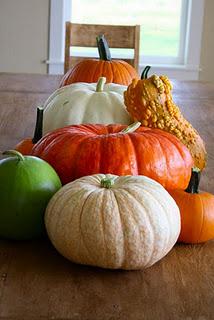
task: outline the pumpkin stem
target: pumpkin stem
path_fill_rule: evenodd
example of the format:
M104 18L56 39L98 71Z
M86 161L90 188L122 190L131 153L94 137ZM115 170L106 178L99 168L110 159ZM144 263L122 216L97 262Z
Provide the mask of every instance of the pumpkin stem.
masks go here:
M101 180L101 187L103 187L109 189L114 185L114 182L115 178L106 177L102 179Z
M96 37L97 44L99 55L100 60L111 61L111 56L108 44L103 34Z
M198 167L193 167L192 170L191 178L190 179L189 184L186 190L185 190L186 192L194 194L195 193L199 193L199 186L201 174L200 169L196 168Z
M96 92L103 92L104 86L104 85L106 82L106 77L100 77L98 80L96 87Z
M19 158L17 159L22 161L25 160L24 156L18 151L16 150L8 150L1 153L4 155L13 156L17 156L15 157Z
M151 67L152 66L146 66L143 70L141 75L141 79L147 79L148 77L148 73Z
M44 111L42 106L38 106L37 109L36 125L35 128L34 135L32 140L33 144L37 143L42 137L43 131L43 111Z
M141 122L137 122L139 121L135 122L130 125L126 128L125 128L121 131L119 132L124 133L126 134L127 133L131 133L138 129L141 125Z

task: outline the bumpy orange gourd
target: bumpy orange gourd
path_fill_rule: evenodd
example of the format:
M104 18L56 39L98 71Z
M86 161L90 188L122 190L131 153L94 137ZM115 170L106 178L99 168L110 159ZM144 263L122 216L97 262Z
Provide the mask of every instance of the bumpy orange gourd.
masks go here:
M37 113L36 124L33 138L26 138L18 143L15 147L14 149L17 151L18 151L24 155L31 155L31 152L34 145L36 143L40 140L42 136L43 116L43 108L41 107L37 107Z
M100 77L106 77L106 83L115 83L125 85L129 85L133 78L139 78L137 72L133 66L126 62L122 60L115 60L111 59L110 51L108 45L104 36L97 37L97 42L99 54L100 59L86 59L79 62L70 69L67 72L63 77L60 83L60 87L61 87L77 82L84 82L93 83L97 82Z
M180 210L181 218L181 232L178 241L186 243L199 243L204 242L210 240L214 238L214 195L206 192L199 192L198 188L199 184L200 176L199 170L193 168L192 174L188 188L184 191L182 190L173 190L169 192L176 202Z
M178 137L179 140L187 146L194 160L194 165L201 170L206 166L206 152L204 143L198 133L188 121L184 117L181 113L178 106L173 102L173 98L171 92L172 86L167 76L163 76L152 75L151 77L139 80L135 79L132 82L124 93L125 104L131 116L136 120L141 122L143 126L144 126L162 129L171 133ZM144 72L143 76L147 75L148 69Z

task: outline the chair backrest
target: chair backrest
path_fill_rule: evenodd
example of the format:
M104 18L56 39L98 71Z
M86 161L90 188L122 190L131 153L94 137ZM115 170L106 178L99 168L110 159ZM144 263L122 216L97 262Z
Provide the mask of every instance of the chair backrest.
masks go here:
M72 56L72 52L70 55L70 46L81 47L97 47L96 38L99 35L103 34L108 42L109 48L125 48L134 49L134 55L133 59L122 59L129 63L138 70L139 58L139 51L140 29L139 25L128 26L110 25L103 25L81 24L66 22L65 43L65 54L64 71L65 73L75 64L81 60L90 58L92 57L78 57Z

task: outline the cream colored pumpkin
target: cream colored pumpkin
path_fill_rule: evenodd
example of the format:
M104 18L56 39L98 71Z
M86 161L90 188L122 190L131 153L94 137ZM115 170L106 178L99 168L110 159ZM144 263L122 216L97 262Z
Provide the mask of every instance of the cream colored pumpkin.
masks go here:
M74 83L68 86L63 87L55 91L44 104L43 131L44 134L58 128L73 124L89 123L110 124L114 123L127 124L131 124L131 118L125 107L124 102L123 94L127 87L127 86L111 83L105 84L106 78L101 77L97 83Z
M179 210L175 202L165 189L157 182L145 176L121 176L98 174L78 179L64 186L55 194L49 203L45 215L45 224L50 240L58 251L65 257L74 262L107 268L138 269L149 267L166 255L176 242L180 232L180 217Z

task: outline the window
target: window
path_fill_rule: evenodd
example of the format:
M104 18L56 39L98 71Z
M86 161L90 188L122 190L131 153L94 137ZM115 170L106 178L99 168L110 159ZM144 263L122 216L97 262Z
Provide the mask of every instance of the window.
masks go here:
M50 42L50 55L48 63L50 63L49 69L50 73L63 73L64 41L64 24L66 20L70 20L74 22L81 23L116 24L141 24L140 65L142 68L147 64L152 64L154 71L158 73L165 72L171 77L180 77L188 79L197 79L199 70L200 56L200 48L203 17L204 0L179 0L175 1L165 0L101 0L97 2L97 0L51 0ZM117 52L115 48L112 52L112 57L117 56ZM130 57L133 53L131 51L127 53ZM93 50L97 55L97 49ZM81 54L81 50L75 52Z
M141 26L140 49L141 57L140 62L146 61L156 63L179 63L183 62L184 50L183 42L184 43L185 36L182 30L186 29L186 21L187 17L185 13L186 12L187 2L186 0L179 0L175 1L167 0L131 0L133 1L127 0L100 0L98 3L97 0L71 0L71 21L78 23L106 24L131 25L138 24Z

